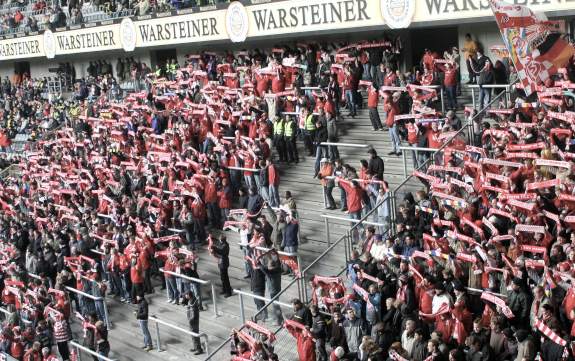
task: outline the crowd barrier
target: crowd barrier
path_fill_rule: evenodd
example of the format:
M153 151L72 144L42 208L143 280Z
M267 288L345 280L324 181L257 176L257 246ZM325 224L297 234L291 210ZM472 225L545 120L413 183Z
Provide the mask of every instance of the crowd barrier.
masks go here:
M75 294L79 296L88 298L96 302L102 302L105 320L106 325L109 330L112 329L112 323L110 320L109 314L105 298L104 297L94 296L84 292L68 286L65 287L66 290ZM39 280L43 280L41 276L28 272L27 274L31 277ZM84 277L82 278L92 281L91 279Z
M294 298L293 293L297 292L296 288L300 287L301 278L296 277L283 287L279 293L273 297L269 298L264 297L261 301L265 303L262 308L253 312L252 319L256 319L266 311L269 315L273 315L274 310L281 305L291 308L291 300ZM230 357L229 350L230 350L231 336L214 349L207 357L204 361L229 361ZM291 336L286 333L282 332L283 326L279 326L273 331L278 339L275 341L291 345L285 349L296 350L296 342ZM254 294L239 290L233 290L240 297L237 292L243 293L242 298L243 305L240 305L240 312L243 308L243 313L242 320L250 319L244 298ZM278 353L280 361L289 358ZM245 324L237 330L240 331L245 328Z
M289 308L292 308L292 305L288 303L261 296L248 292L236 289L232 290L239 298L239 302L240 316L242 323L246 323L245 309L244 300L244 296L255 300L260 300L273 305Z
M196 337L201 339L204 345L204 349L207 354L209 354L209 342L207 334L203 333L204 332L196 333L191 331L159 319L154 315L148 317L149 321L155 322L156 338L157 351L162 352L161 344L160 329L160 325L162 325L192 337Z
M506 107L510 105L510 93L513 88L514 83L512 84L495 84L477 85L475 84L467 85L468 88L471 89L472 96L472 100L473 108L477 110L476 98L475 93L476 95L476 89L480 89L482 88L494 90L492 89L503 89L505 94L504 102Z
M187 276L182 274L164 270L163 268L158 269L163 273L167 274L196 283L202 285L209 285L210 289L211 296L213 304L213 318L219 317L218 310L216 293L215 286L211 281L202 280L197 278ZM166 282L166 292L168 292L168 286Z
M117 360L107 357L103 356L92 350L72 340L68 343L74 351L75 349L75 352L77 356L77 361L82 361L81 354L83 352L91 355L92 357L90 359L96 358L100 360L101 361L115 361Z

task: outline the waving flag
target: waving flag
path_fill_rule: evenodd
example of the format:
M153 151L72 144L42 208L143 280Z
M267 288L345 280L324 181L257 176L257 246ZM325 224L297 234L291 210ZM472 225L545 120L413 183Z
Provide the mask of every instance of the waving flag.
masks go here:
M490 0L490 4L506 46L527 95L537 91L538 86L542 84L560 69L566 65L575 52L574 48L561 36L553 22L548 21L544 15L535 15L528 7L519 5L512 5L500 0Z

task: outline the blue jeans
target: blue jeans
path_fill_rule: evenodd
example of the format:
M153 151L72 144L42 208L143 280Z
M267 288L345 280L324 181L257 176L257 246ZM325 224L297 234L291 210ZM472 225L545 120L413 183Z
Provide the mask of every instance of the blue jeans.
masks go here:
M323 157L327 157L327 147L325 146L320 146L318 145L316 149L316 156L314 168L314 175L318 174L320 170L320 166L321 160Z
M106 314L104 310L104 301L95 301L95 306L97 314L100 320L104 321L105 322L106 320L105 314L106 316Z
M347 209L347 197L346 193L344 189L340 187L340 198L341 208L344 209L344 208Z
M346 102L348 105L348 110L349 110L351 114L356 114L357 111L354 96L354 92L351 90L349 89L345 91L345 96Z
M479 100L479 110L481 110L487 106L490 103L491 99L491 89L480 87Z
M249 189L256 188L256 183L255 183L253 175L249 176L244 175L244 179L247 187Z
M457 99L456 86L446 86L445 89L447 97L447 109L456 109L457 107Z
M177 285L176 278L172 276L170 277L166 276L166 280L169 300L179 301L179 291Z
M389 128L389 133L391 140L393 148L393 150L395 153L399 153L400 151L399 147L400 147L401 142L399 136L397 132L397 127L394 123L393 127Z
M147 346L152 347L152 341L150 333L148 327L148 320L138 320L138 322L142 331L144 338L144 345Z
M352 240L354 244L358 242L359 240L360 233L359 229L363 227L361 226L357 226L359 227L354 228L352 235ZM361 218L361 211L357 211L359 212L350 212L349 215L350 219L355 220L360 220ZM355 226L357 222L352 222L350 225Z
M419 152L415 150L412 150L413 164L414 169L417 169L424 161L424 159L423 158L419 156ZM412 147L416 147L419 145L417 144L408 144Z
M271 206L274 207L279 207L280 203L280 199L279 194L278 187L274 185L270 184L268 188L270 203Z
M268 191L269 190L268 186L262 186L260 189L260 194L263 199L267 202L270 203L270 197Z
M337 146L328 146L329 159L334 162L337 158L338 160L340 156Z

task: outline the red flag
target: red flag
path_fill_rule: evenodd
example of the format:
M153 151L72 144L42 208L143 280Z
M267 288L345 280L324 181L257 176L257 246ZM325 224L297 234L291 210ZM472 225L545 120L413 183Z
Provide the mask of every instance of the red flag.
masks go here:
M537 17L527 6L512 5L500 0L490 0L490 4L506 46L517 71L522 84L527 95L537 90L538 86L542 84L553 75L557 73L559 68L564 67L575 52L575 50L543 15Z

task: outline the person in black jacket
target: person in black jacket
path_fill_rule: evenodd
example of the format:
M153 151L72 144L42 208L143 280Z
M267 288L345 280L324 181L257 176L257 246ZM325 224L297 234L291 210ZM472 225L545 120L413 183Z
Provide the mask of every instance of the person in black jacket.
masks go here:
M144 345L143 349L146 351L149 351L153 349L152 341L150 333L148 327L148 304L145 298L139 295L138 294L137 299L138 308L135 314L143 334L144 338Z
M226 238L223 234L218 240L216 240L210 251L218 260L218 267L220 272L220 276L222 284L222 294L227 298L232 295L232 289L230 284L228 272L229 264L229 253L230 249Z
M324 142L327 142L328 138L327 127L320 121L316 121L316 129L315 134L314 143L316 147L316 156L314 170L314 179L318 175L320 168L320 162L322 158L328 158L328 149L326 145L319 145Z
M259 181L258 185L259 189L259 193L263 199L265 201L269 203L270 198L269 195L269 172L264 159L259 162L260 170L257 176L259 177Z
M305 307L301 300L297 299L293 299L291 303L293 307L294 313L291 318L291 320L296 321L302 324L307 327L311 328L313 323L311 311L306 307Z
M185 298L184 303L187 308L187 317L191 331L197 334L199 333L199 323L200 317L199 310L199 301L195 296L193 292L190 291L185 294ZM194 355L199 355L203 353L203 351L199 337L193 337L193 347L190 351L194 352Z
M320 313L317 305L314 304L310 306L310 310L312 317L312 325L310 330L312 334L315 339L316 351L316 361L327 361L326 343L327 333L327 325L325 317Z
M278 252L273 249L260 258L260 262L261 268L266 278L266 282L269 287L269 294L270 298L274 298L281 290L281 284L282 266ZM273 317L275 321L275 326L280 326L283 322L283 317L281 309L278 304L273 304Z
M384 172L384 162L382 158L378 156L377 152L374 148L370 148L368 151L369 155L370 153L370 158L368 164L368 168L369 172L373 175L375 175L381 180L385 178L383 176Z
M265 275L261 268L258 264L254 264L251 274L251 290L253 294L261 297L265 297L265 293L266 285ZM254 321L261 320L265 322L268 316L267 309L263 309L265 303L262 299L254 298L254 302L256 306L258 311L263 310L256 316Z

